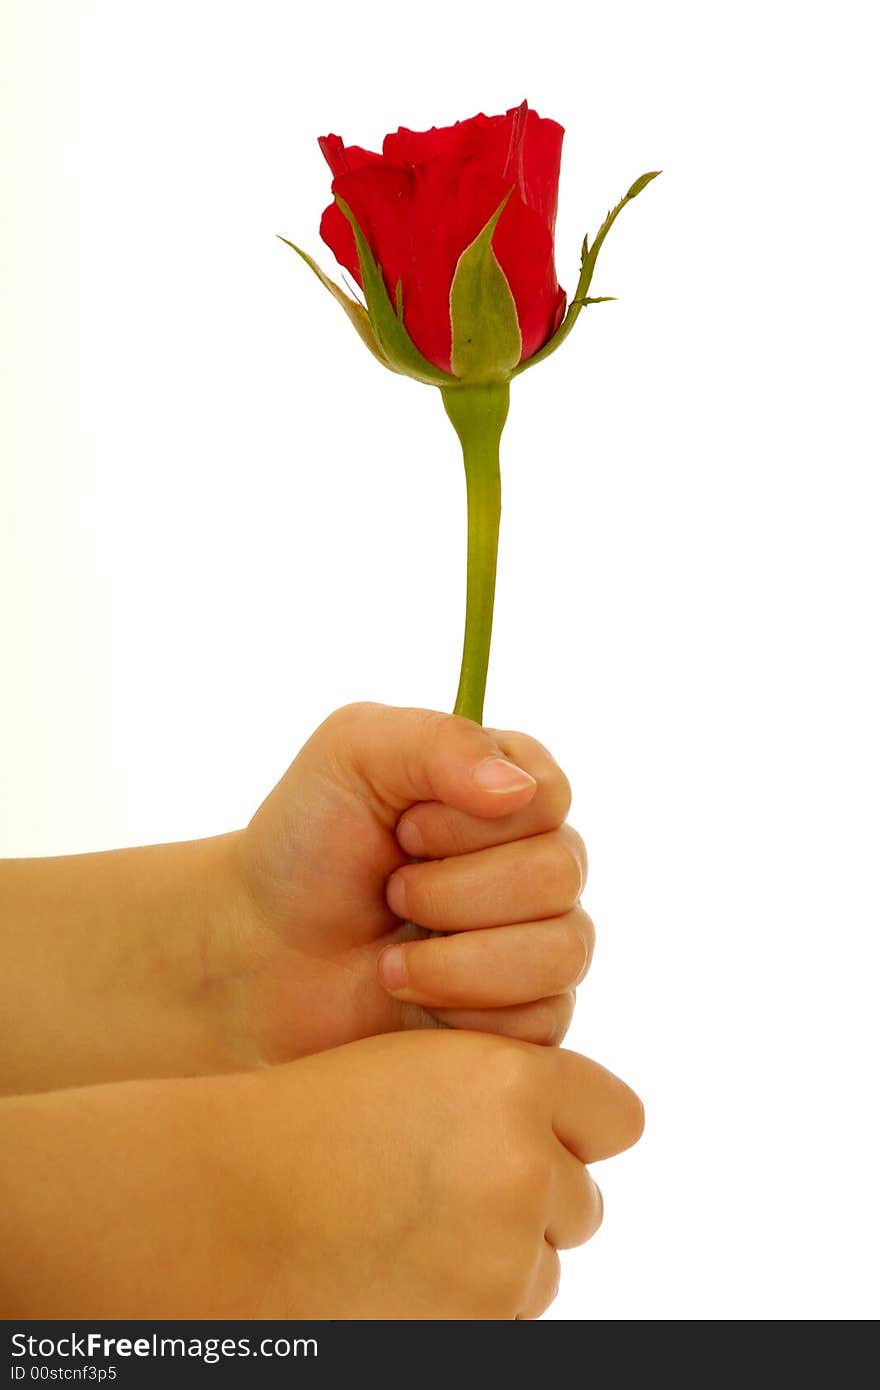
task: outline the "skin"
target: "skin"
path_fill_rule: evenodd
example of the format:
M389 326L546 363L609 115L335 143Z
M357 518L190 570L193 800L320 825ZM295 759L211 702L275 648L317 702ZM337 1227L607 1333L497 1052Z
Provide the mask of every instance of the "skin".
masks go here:
M6 1274L0 1274L0 1307L5 1318L526 1319L538 1317L554 1298L559 1280L559 1250L587 1241L602 1220L601 1196L584 1166L635 1143L642 1125L641 1105L628 1087L599 1066L575 1054L493 1036L453 1031L374 1037L269 1070L222 1077L125 1083L10 1099L0 1103L0 1184L16 1198L0 1206L0 1234Z
M571 1017L575 987L587 971L593 947L593 924L578 902L586 875L586 853L581 838L564 822L571 801L567 778L544 746L523 734L483 729L470 721L429 711L360 704L338 710L317 730L245 829L212 839L98 854L0 863L0 1004L9 1041L0 1064L0 1091L25 1092L111 1080L214 1073L286 1061L384 1031L443 1026L484 1030L546 1045L561 1042ZM505 757L519 764L507 786L481 787L473 774L480 768L505 776Z
M569 782L545 747L524 734L486 729L452 715L364 704L340 709L319 728L245 828L204 841L0 865L0 1005L5 1039L0 1075L0 1244L8 1254L0 1284L0 1315L7 1317L270 1318L531 1318L547 1308L558 1286L558 1249L588 1240L601 1219L601 1199L584 1165L635 1143L642 1126L641 1104L625 1084L588 1060L558 1049L592 953L594 927L579 904L586 874L584 843L567 824Z

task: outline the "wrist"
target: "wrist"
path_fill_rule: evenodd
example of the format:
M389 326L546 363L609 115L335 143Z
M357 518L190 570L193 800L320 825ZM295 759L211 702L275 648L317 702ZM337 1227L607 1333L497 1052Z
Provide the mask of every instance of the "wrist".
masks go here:
M6 968L0 981L0 1005L8 1034L0 1061L0 1093L24 1094L103 1082L212 1073L255 1063L241 1043L242 1029L236 1024L237 982L246 975L245 942L249 940L249 911L238 868L238 833L208 839L57 858L10 861L0 866L0 931Z
M174 1029L167 1075L212 1074L256 1066L261 1061L244 1020L244 997L254 957L254 936L258 915L247 888L243 863L241 830L168 848L182 853L167 884L167 915L152 980L139 983L162 991L166 1018Z

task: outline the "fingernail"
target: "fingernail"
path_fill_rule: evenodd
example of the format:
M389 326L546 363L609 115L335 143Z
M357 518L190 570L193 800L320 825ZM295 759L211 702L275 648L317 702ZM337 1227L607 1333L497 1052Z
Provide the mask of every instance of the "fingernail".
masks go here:
M405 988L408 981L408 973L405 962L405 952L401 946L395 945L385 950L380 956L378 962L378 971L381 982L386 989L393 991Z
M424 857L424 841L421 833L416 824L411 819L403 818L398 825L397 832L397 840L403 850L414 857Z
M406 899L406 888L402 876L395 874L389 879L386 889L386 900L393 913L402 918L407 916Z
M497 755L493 755L480 762L473 771L473 779L482 789L500 793L510 793L536 786L536 780L515 764Z

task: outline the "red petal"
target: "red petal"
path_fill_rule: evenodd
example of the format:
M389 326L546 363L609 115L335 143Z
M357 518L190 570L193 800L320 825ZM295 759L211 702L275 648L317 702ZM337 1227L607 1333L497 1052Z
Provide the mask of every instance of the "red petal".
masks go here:
M367 164L382 162L382 155L356 146L346 147L339 136L332 134L318 138L319 146L334 177Z
M384 139L383 156L387 162L421 164L438 157L477 159L484 171L508 178L517 187L523 201L543 218L552 234L555 223L563 128L555 121L541 117L524 102L501 116L488 117L481 114L452 126L417 132L402 128Z
M554 121L538 117L536 112L529 110L523 140L522 168L523 178L521 193L523 200L544 222L552 237L555 227L561 155L564 128Z
M322 216L320 227L320 236L333 252L338 262L349 271L362 289L362 281L354 234L348 221L334 202L327 207Z
M493 243L516 303L523 342L522 360L534 354L557 328L566 302L555 278L553 239L563 129L557 123L541 118L524 103L501 116L477 116L449 127L416 133L403 128L385 138L382 155L344 145L338 136L322 137L321 148L335 176L332 190L348 202L383 270L386 286L393 303L398 281L402 282L405 324L414 342L428 359L445 370L450 370L451 340L449 293L458 258L493 214L512 185L516 189L500 219ZM321 234L338 259L361 282L353 234L341 211L332 204L322 217Z
M433 128L425 132L415 132L402 127L395 133L387 135L383 143L383 156L388 162L422 164L434 158L464 159L477 156L488 167L500 172L507 152L508 138L506 116L489 117L480 114L450 127Z
M522 340L521 361L526 360L541 348L555 329L560 302L566 299L557 282L554 265L552 236L543 218L514 194L501 217L493 241L493 249L506 276L516 304Z

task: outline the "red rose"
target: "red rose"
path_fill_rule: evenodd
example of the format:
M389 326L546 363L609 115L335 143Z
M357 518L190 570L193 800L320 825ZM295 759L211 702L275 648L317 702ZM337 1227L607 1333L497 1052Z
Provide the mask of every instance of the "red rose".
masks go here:
M525 103L501 116L478 115L449 127L416 133L402 128L384 139L382 155L345 144L334 134L318 141L334 176L331 191L352 211L382 272L391 303L396 305L399 284L404 324L412 341L430 363L448 373L451 369L450 291L460 255L472 244L508 195L491 244L514 299L522 342L521 363L543 348L562 322L567 297L557 282L554 261L554 233L563 128L554 121L541 118ZM335 201L324 211L320 234L344 268L362 285L361 268L352 227Z
M592 243L584 237L577 286L568 307L554 268L554 231L563 129L556 122L539 118L525 103L501 116L479 115L450 127L418 133L402 128L384 139L382 155L343 143L335 134L318 141L333 174L334 201L323 213L320 235L363 289L363 303L332 281L306 251L284 237L342 308L364 344L386 369L439 388L444 406L461 444L467 485L468 513L467 607L460 680L454 713L481 722L491 635L500 503L499 445L508 413L511 379L549 357L569 335L583 308L608 297L588 295L598 253L617 216L657 175L644 173L607 215Z

